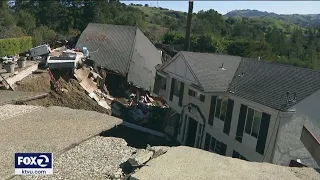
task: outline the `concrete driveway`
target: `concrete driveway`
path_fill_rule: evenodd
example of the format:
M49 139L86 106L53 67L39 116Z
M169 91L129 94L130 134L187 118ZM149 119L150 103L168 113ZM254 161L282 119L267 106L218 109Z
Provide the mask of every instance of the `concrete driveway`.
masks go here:
M102 132L122 123L122 120L111 116L92 111L78 110L62 107L49 107L8 105L0 106L0 157L0 179L13 178L19 178L14 176L14 152L52 152L54 157L66 151L80 143Z

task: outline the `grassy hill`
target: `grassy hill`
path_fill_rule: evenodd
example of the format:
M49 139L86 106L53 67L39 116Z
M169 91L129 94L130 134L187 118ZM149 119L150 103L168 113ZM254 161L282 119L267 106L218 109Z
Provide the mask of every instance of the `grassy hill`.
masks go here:
M140 10L144 13L145 18L144 31L150 39L154 42L161 42L161 40L164 34L173 29L177 30L184 31L187 17L187 13L185 12L174 11L172 10L162 8L150 7L135 5L131 6L134 7Z
M226 14L225 16L230 17L239 17L258 18L262 19L269 18L270 18L274 20L279 20L299 26L304 27L316 27L320 26L320 14L306 14L308 15L294 14L289 15L287 14L280 14L265 12L260 11L256 10L235 10Z
M301 28L305 27L302 22L305 22L307 19L313 22L313 21L317 20L317 16L308 16L304 17L304 15L288 15L280 16L274 13L263 12L255 10L242 10L238 11L232 11L222 17L225 21L229 18L233 18L239 20L243 17L249 18L249 22L265 29L278 29L286 33L286 34L290 34L293 30L297 28ZM137 5L131 6L137 8L144 13L146 20L145 26L147 30L146 31L153 35L155 39L159 39L169 30L173 30L183 32L185 31L187 15L187 13L185 12L171 10L164 8L148 7ZM196 19L198 13L194 13L193 19ZM297 22L301 22L300 24Z

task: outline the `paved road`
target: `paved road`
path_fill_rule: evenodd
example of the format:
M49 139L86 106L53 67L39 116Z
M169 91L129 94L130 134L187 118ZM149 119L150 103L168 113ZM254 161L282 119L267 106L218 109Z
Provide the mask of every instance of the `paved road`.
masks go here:
M103 114L92 111L78 110L62 107L51 107L47 108L43 107L33 106L4 105L0 107L0 157L0 179L8 178L14 174L14 152L54 152L53 156L58 155L73 147L78 143L98 134L104 130L110 129L116 125L120 124L122 120Z

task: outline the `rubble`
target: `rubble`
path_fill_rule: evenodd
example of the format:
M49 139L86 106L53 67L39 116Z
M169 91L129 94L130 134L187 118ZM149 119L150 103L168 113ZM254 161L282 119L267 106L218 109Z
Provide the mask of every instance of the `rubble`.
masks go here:
M143 165L145 163L150 160L153 155L154 152L152 151L147 150L143 149L141 149L137 151L133 156L128 159L128 161L131 165L132 166L134 167Z

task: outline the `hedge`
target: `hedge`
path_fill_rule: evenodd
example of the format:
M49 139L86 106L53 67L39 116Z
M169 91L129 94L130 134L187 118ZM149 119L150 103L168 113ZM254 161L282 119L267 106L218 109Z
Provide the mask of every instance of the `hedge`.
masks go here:
M29 36L25 36L27 37L16 38L0 39L0 57L7 55L13 55L21 53L26 51L33 47L33 38Z

